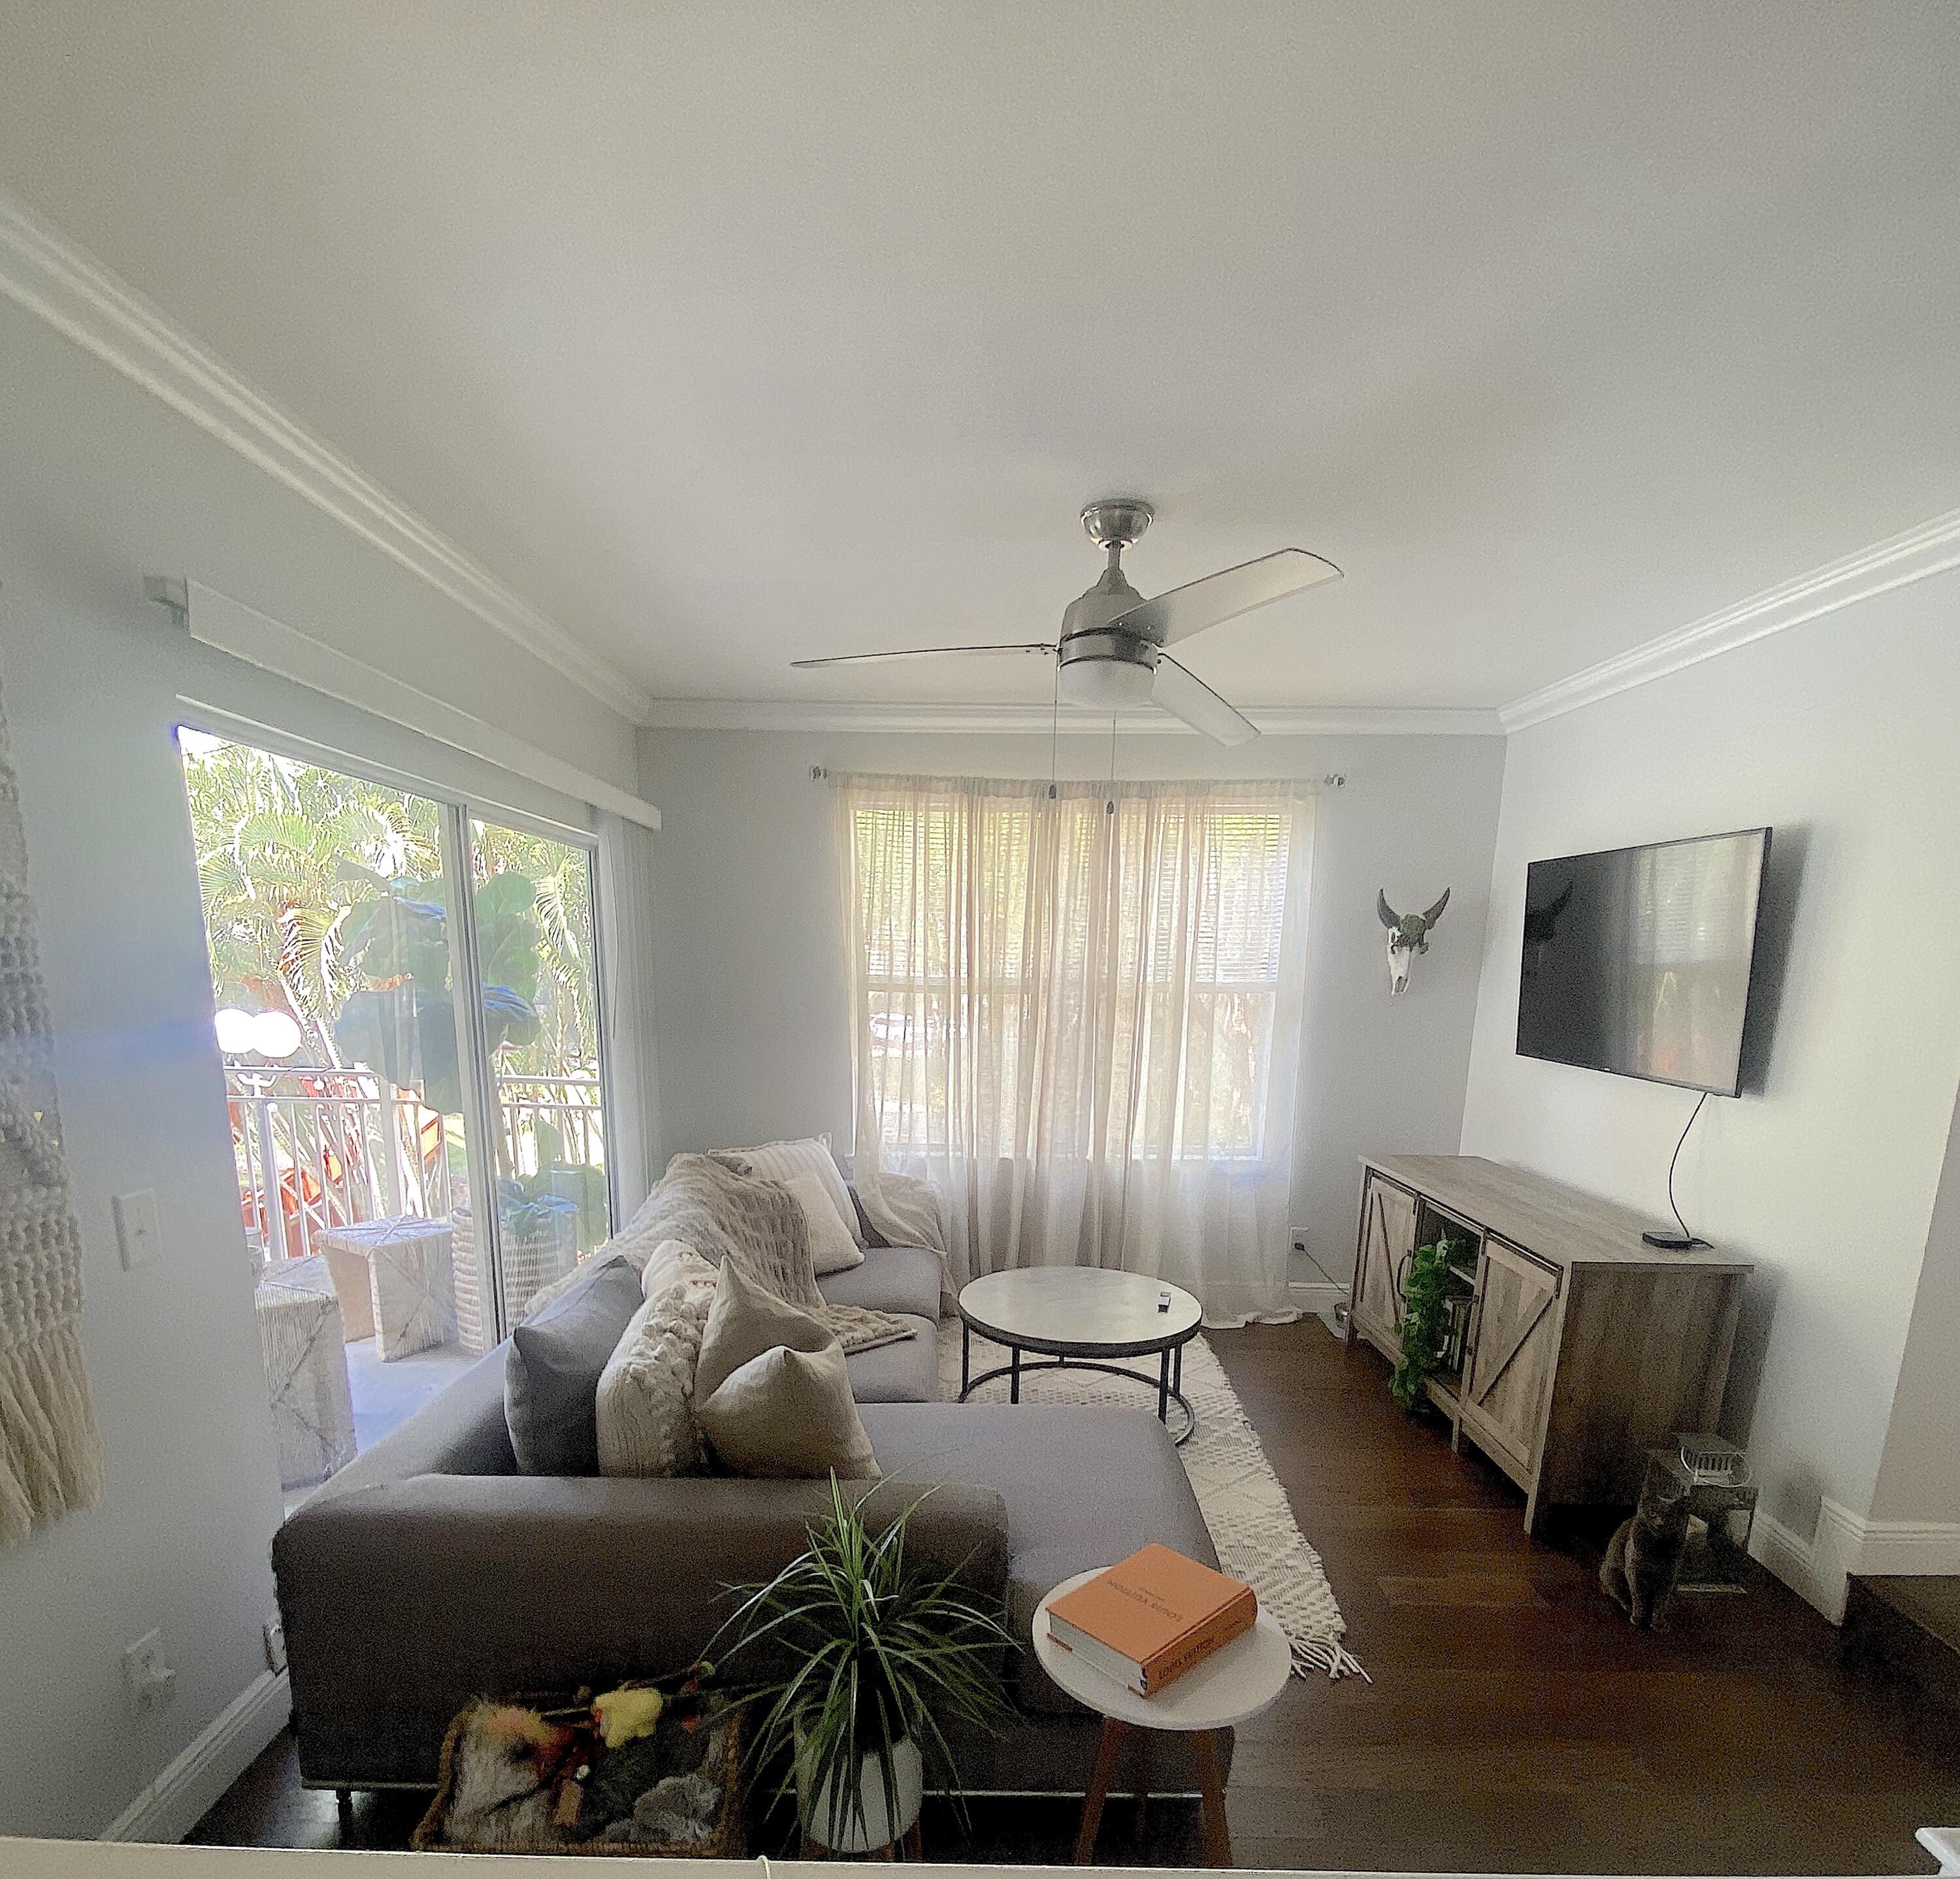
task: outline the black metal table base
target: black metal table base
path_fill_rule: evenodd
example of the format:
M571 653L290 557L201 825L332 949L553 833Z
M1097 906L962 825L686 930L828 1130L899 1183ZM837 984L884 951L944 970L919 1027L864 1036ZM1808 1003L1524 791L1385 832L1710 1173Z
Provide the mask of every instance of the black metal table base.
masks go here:
M1163 1351L1158 1378L1112 1362L1081 1357L1057 1356L1036 1360L1026 1359L1019 1347L1010 1346L1010 1361L974 1376L970 1375L972 1331L962 1324L962 1388L958 1401L966 1402L975 1391L1004 1376L1010 1379L1010 1403L1020 1402L1020 1380L1024 1375L1048 1370L1091 1370L1132 1381L1157 1391L1157 1416L1168 1429L1169 1407L1173 1403L1184 1413L1184 1426L1173 1438L1175 1445L1184 1446L1197 1431L1198 1420L1195 1410L1181 1389L1182 1345Z

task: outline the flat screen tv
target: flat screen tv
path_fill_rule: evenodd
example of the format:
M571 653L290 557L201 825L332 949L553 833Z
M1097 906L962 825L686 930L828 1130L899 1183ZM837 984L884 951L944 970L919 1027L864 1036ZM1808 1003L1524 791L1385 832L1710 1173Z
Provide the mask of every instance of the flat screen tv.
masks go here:
M1725 1095L1737 1095L1760 896L1771 830L1762 828L1534 862L1528 873L1516 1045L1519 1054Z

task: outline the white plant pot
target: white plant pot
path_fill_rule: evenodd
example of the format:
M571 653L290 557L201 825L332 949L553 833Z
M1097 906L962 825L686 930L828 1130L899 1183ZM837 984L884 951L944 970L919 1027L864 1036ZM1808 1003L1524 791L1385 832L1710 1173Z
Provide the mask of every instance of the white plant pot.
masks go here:
M831 1839L832 1782L828 1776L812 1798L806 1766L799 1757L797 1784L799 1802L809 1837L829 1852L848 1854L870 1852L896 1842L911 1830L920 1816L923 1793L923 1766L920 1750L909 1738L893 1746L893 1767L899 1815L895 1823L888 1818L886 1793L875 1754L863 1757L859 1778L864 1820L861 1833L847 1804L837 1839Z

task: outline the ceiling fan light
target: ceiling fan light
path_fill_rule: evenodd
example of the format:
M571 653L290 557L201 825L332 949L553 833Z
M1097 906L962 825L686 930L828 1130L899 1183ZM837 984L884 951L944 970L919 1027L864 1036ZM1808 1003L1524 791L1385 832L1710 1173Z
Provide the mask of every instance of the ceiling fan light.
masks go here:
M1148 665L1114 658L1077 658L1062 665L1059 677L1061 695L1069 704L1096 711L1112 712L1142 704L1150 698L1154 676Z

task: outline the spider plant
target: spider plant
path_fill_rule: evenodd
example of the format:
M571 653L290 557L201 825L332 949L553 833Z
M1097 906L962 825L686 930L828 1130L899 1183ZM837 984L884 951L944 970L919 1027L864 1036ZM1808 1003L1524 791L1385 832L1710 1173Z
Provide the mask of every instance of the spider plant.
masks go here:
M868 1838L864 1792L873 1771L883 1800L884 1819L896 1837L910 1827L902 1817L899 1755L904 1745L931 1752L957 1785L956 1768L942 1725L956 1721L999 1732L1011 1716L1001 1683L1000 1657L1014 1640L998 1615L942 1569L907 1551L907 1528L918 1500L891 1521L867 1519L864 1494L851 1499L832 1474L830 1512L807 1525L808 1548L765 1583L733 1588L743 1599L715 1642L733 1639L726 1656L710 1650L749 1700L765 1706L751 1751L759 1766L787 1758L779 1795L799 1790L799 1816L807 1831L820 1804L826 1844L838 1849ZM746 1680L736 1668L747 1657L755 1668Z

